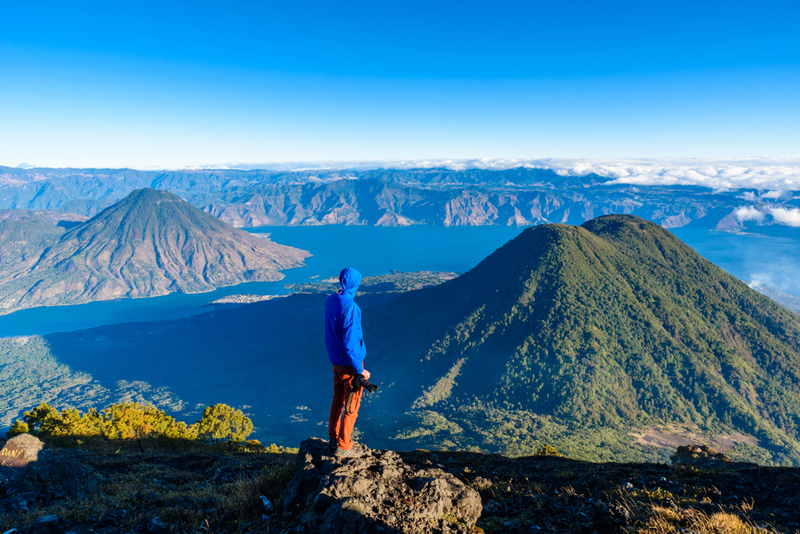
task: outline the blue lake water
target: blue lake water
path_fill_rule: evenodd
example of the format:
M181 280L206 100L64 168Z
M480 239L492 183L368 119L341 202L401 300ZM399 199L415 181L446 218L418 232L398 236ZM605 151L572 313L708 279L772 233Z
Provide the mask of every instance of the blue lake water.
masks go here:
M261 294L285 294L284 284L303 282L334 276L345 266L355 267L365 276L386 274L391 270L411 271L428 270L463 272L472 268L493 251L517 235L523 229L501 226L459 227L416 226L401 228L338 225L310 227L266 227L250 230L256 233L270 233L273 241L311 251L313 256L307 259L305 267L283 271L287 278L278 282L255 282L236 285L201 294L177 294L145 299L123 299L72 306L35 308L0 316L0 337L39 334L88 328L113 323L174 319L208 311L203 304L227 295L246 293ZM752 234L738 235L695 229L674 229L674 233L706 258L744 281L758 280L800 297L800 232L769 237Z
M159 297L136 299L121 299L70 306L32 308L0 316L0 336L31 335L88 328L108 324L172 319L210 311L202 305L221 297L234 294L286 294L284 284L312 281L337 275L346 266L356 267L364 276L387 274L390 270L411 271L427 270L464 272L472 268L493 251L517 235L523 229L497 226L471 227L451 227L417 226L398 228L329 225L312 227L265 227L249 230L255 233L269 233L273 241L310 251L314 255L304 261L307 266L283 271L286 277L279 282L250 282L198 294L176 293Z
M671 230L676 236L695 249L698 253L736 277L748 283L755 281L776 287L783 292L800 297L800 228L776 227L772 229L768 227L762 230L771 234L757 233L739 234L684 228Z

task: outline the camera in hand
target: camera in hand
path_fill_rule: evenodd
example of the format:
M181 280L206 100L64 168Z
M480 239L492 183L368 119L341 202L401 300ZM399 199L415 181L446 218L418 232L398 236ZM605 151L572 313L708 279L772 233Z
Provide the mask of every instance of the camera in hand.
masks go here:
M362 375L358 374L355 378L353 383L353 387L356 388L360 386L364 388L371 393L375 392L378 388L378 386L364 379Z

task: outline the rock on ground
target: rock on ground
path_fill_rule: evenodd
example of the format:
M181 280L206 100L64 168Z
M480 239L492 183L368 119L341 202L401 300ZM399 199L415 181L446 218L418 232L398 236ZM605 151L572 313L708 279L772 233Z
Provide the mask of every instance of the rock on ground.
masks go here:
M25 460L28 463L37 461L39 451L41 451L44 446L43 442L34 436L26 433L27 434L21 434L7 441L4 448L10 447L14 447L23 451Z
M482 510L480 495L451 474L437 468L418 468L407 464L393 451L362 449L360 457L338 459L333 456L326 441L312 438L302 442L297 458L296 473L286 490L283 503L285 516L298 532L318 532L322 534L359 533L397 533L472 532Z

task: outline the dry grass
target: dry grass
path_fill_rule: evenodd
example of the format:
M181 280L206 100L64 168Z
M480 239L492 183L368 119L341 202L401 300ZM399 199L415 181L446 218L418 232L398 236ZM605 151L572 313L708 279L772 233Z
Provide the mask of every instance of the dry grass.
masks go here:
M643 528L636 529L636 532L653 534L670 533L690 531L700 534L781 534L772 527L758 526L734 513L724 512L717 512L710 515L690 508L683 510L653 506L651 516Z
M97 533L130 532L141 530L152 517L158 517L174 532L231 532L263 527L262 514L266 511L260 496L265 495L278 509L280 494L290 479L293 471L293 455L262 453L237 453L227 454L200 452L187 454L165 454L153 453L129 455L95 451L76 457L92 468L98 477L98 490L79 498L59 499L47 503L37 502L30 511L0 513L0 533L14 528L25 532L38 517L55 514L59 516L63 524L71 526L84 525Z
M245 520L260 519L265 512L265 508L262 496L267 498L277 510L281 505L280 500L281 493L291 479L294 470L292 464L288 464L282 466L266 468L256 475L244 476L225 486L221 495L217 500L221 508L234 512L238 518Z

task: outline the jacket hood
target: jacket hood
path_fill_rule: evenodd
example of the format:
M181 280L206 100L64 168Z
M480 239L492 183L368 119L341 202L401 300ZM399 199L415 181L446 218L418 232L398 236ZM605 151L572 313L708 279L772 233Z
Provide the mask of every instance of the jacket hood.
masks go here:
M351 289L354 294L361 282L362 276L357 270L348 267L342 270L339 277L340 284L345 291L349 293Z

